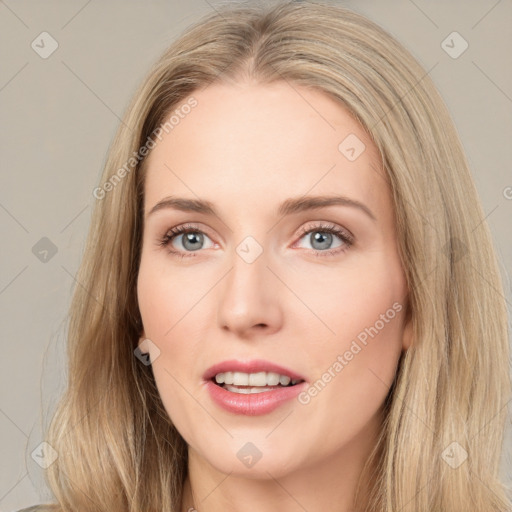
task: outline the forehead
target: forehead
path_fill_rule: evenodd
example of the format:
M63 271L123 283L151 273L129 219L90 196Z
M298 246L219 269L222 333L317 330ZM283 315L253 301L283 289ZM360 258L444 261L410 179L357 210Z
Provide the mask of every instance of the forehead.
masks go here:
M261 207L262 202L281 201L289 197L313 194L341 193L371 205L372 211L390 209L388 188L377 149L365 131L339 102L320 91L285 82L277 82L269 85L253 84L213 84L191 95L198 104L183 114L169 132L165 133L149 155L146 163L145 202L146 210L166 195L173 194L201 198L224 204Z

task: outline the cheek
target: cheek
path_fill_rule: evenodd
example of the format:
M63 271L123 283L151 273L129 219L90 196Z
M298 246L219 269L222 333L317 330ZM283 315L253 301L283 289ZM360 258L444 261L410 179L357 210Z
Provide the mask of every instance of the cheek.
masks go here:
M146 336L161 340L171 340L176 337L175 331L181 324L185 324L195 314L204 296L215 283L214 277L196 266L185 267L173 272L176 266L164 253L156 255L143 252L137 283L137 291L139 306L145 330Z
M160 337L171 327L169 313L174 310L175 304L168 302L173 300L173 296L172 289L169 285L169 280L165 277L166 271L163 267L158 258L154 257L148 250L143 250L139 271L137 283L137 292L139 307L143 321L146 337L150 338L155 337Z
M399 265L376 259L373 263L367 262L358 269L352 268L329 274L331 278L314 282L329 291L320 299L316 294L310 294L312 307L316 307L322 320L332 331L323 336L316 336L317 344L314 351L310 351L313 381L302 401L319 427L326 421L332 422L333 427L355 435L374 415L383 403L395 376L397 364L402 350L402 335L405 311L405 279Z
M170 274L171 266L157 258L144 258L143 254L139 271L137 290L140 311L144 327L145 337L151 340L159 349L158 357L152 362L152 370L161 399L167 412L180 431L187 431L181 426L187 423L184 406L187 402L191 408L194 403L190 398L190 394L196 396L199 391L198 384L200 380L193 372L201 353L199 340L205 338L195 315L202 315L206 302L201 300L208 288L199 284L206 281L202 279L196 279L184 272Z
M191 286L195 281L185 280L181 274L169 275L169 267L159 262L159 258L154 258L151 262L148 257L147 262L142 260L138 278L137 289L139 306L144 327L145 336L155 343L160 351L160 355L153 365L154 377L165 377L165 371L174 374L182 372L185 364L190 365L189 361L194 355L195 341L197 337L194 328L190 321L201 307L200 298L206 293L199 285ZM186 350L183 349L186 344Z
M405 307L406 291L405 278L398 260L387 254L374 252L363 256L357 255L348 257L338 268L331 266L317 267L313 272L307 266L295 268L293 273L288 275L287 280L302 304L297 304L305 311L303 315L303 326L309 330L315 329L317 333L314 338L329 354L333 349L339 350L352 340L359 337L363 343L366 337L370 339L367 328L375 335L375 326L382 338L395 339L400 331L403 320L400 313ZM304 310L306 304L308 311Z

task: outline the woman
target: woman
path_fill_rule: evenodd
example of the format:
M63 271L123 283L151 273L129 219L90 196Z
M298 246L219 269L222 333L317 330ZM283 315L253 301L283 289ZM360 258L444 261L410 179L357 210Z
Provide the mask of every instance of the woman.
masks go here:
M401 45L374 23L346 9L319 3L291 2L268 8L225 6L190 29L163 54L134 97L110 151L101 183L95 190L96 207L72 305L69 338L69 387L50 426L47 441L59 455L46 472L58 504L40 506L37 510L82 511L138 511L299 510L395 512L511 511L511 504L498 473L510 389L506 308L491 239L455 128L440 97L425 71Z

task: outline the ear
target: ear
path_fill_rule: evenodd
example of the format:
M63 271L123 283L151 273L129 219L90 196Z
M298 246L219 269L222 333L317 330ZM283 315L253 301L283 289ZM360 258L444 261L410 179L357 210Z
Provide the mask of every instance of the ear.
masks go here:
M402 351L407 351L412 344L413 340L412 318L411 309L408 302L406 311L402 339Z

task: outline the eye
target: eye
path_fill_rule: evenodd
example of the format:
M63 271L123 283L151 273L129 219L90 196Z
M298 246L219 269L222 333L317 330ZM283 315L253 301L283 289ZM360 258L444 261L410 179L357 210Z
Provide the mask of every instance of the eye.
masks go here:
M316 256L327 256L337 254L347 250L354 244L354 238L348 231L331 224L323 224L311 227L304 227L301 232L301 239L305 238L311 245ZM334 248L332 245L336 238L340 241Z
M354 244L354 238L348 231L336 226L332 224L323 224L310 227L305 227L301 230L300 239L304 238L312 245L311 250L318 256L327 256L341 253L349 249ZM204 247L205 238L211 241L210 249L214 244L205 233L193 225L181 225L169 229L162 238L157 241L159 246L167 247L170 253L182 257L195 257L200 250L209 247ZM332 245L337 237L339 243L333 249ZM180 247L176 247L175 243L179 243Z
M181 226L173 227L158 241L158 245L168 247L170 253L183 257L196 256L195 252L206 247L204 247L205 236L209 241L209 237L203 232L197 228L191 225L183 225ZM173 243L177 241L182 246L177 249Z

